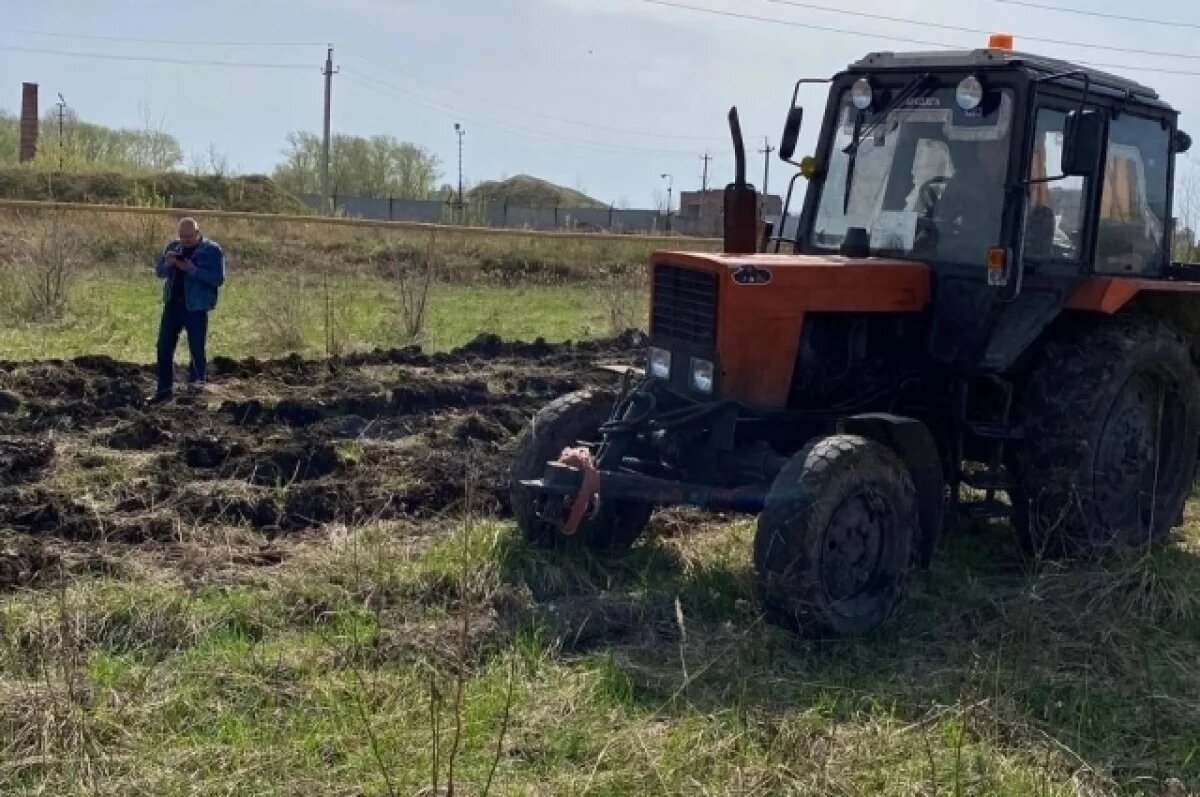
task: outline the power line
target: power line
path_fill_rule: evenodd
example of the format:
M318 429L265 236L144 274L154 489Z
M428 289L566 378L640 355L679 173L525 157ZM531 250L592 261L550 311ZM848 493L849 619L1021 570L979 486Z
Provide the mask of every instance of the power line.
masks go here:
M429 86L440 91L457 94L465 99L483 103L524 115L591 129L626 134L641 137L658 138L676 141L687 140L710 142L718 140L717 136L696 136L635 130L627 128L614 127L587 121L565 118L506 104L486 97L474 96L432 82L408 73L400 69L366 56L356 54L349 56L379 68L399 75L412 82Z
M960 49L960 45L951 45L945 43L871 32L818 25L810 23L761 16L725 10L713 9L664 0L642 0L642 2L652 5L723 17L780 25L810 30L848 35L871 39L943 48Z
M464 118L520 136L558 143L572 144L602 152L617 153L639 152L679 157L694 155L692 151L641 148L563 137L517 127L496 119L443 103L426 99L386 82L354 72L343 70L342 75L358 85L429 110L449 118Z
M1008 5L1111 20L1161 26L1173 28L1183 28L1200 30L1200 23L1190 23L1181 21L1130 16L1048 4L1032 2L1025 0L990 0L993 2Z
M194 39L188 40L122 36L65 33L61 32L0 28L0 34L5 34L73 39L96 41L125 42L172 45L195 45L199 43ZM215 41L203 40L202 46L288 47L305 47L326 46L324 42L237 41Z
M574 139L518 127L497 119L442 102L426 98L379 79L343 69L342 76L361 86L394 97L400 97L406 102L442 115L451 119L466 119L475 121L484 126L499 129L524 137L574 145L603 152L616 153L636 152L681 157L694 157L694 151L687 150L646 148L604 143L590 140Z
M296 70L312 70L310 65L232 61L201 59L174 59L146 56L107 54L5 45L0 45L0 51L5 51L107 60L199 66L215 66L245 68Z
M701 7L667 0L640 0L646 4L710 15L818 31L842 34L876 40L889 41L954 50L964 49L964 45L864 31L816 25L816 24ZM1200 71L1098 62L1087 60L1077 60L1079 64L1101 68L1187 76L1200 76Z
M762 0L768 3L869 19L920 26L933 29L985 35L995 31L986 29L953 25L874 13L857 11L793 0ZM1192 60L1200 60L1200 55L1122 47L1063 39L1056 39L1016 33L1015 38L1041 43L1132 54Z

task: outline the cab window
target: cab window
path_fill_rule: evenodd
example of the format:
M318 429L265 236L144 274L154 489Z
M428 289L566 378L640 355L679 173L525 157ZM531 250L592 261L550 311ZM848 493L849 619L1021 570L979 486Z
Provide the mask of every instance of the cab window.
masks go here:
M1161 122L1121 113L1111 120L1097 235L1096 271L1100 273L1152 273L1157 271L1162 261L1167 207L1167 164L1169 131Z
M1074 176L1047 181L1060 175L1064 127L1066 112L1057 109L1041 108L1037 115L1034 145L1029 176L1031 181L1025 232L1025 255L1029 258L1041 260L1076 260L1080 258L1086 193L1086 183L1084 177Z

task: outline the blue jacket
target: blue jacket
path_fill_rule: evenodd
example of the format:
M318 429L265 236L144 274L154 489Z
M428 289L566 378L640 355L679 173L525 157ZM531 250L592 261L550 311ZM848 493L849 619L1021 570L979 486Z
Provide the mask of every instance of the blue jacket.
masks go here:
M185 292L186 307L190 311L210 311L217 306L218 290L225 281L225 260L222 248L218 243L207 238L203 238L190 259L196 268L186 275ZM169 303L174 279L179 272L167 262L166 258L169 253L182 254L182 243L177 239L167 246L163 254L156 261L155 272L158 277L165 280L163 291L164 304Z

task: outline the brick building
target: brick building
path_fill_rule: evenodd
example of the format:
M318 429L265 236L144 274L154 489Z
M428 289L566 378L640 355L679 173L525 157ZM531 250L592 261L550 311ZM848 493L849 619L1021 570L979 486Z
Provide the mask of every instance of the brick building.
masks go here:
M680 208L675 218L674 229L678 232L691 235L718 237L722 234L723 225L724 189L713 189L706 191L681 191L679 195ZM761 206L760 219L776 219L782 214L782 197L775 195L768 195L760 199Z

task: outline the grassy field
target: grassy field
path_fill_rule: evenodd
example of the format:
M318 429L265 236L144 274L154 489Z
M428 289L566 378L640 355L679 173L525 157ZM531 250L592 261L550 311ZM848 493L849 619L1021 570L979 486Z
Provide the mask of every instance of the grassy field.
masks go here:
M539 336L555 341L608 335L624 326L641 327L645 322L646 295L633 283L615 288L592 284L528 285L435 284L429 290L426 327L415 339L404 333L394 280L362 274L335 274L330 277L302 270L291 272L273 269L238 273L233 270L210 322L210 351L212 355L272 357L294 352L312 356L326 355L327 331L331 331L338 351L386 348L417 343L432 351L462 345L485 330L507 338L531 340ZM89 353L145 362L153 361L162 285L148 268L115 267L83 271L73 285L67 311L62 319L33 321L0 310L0 357L13 359L64 358ZM178 357L186 357L182 340Z
M576 238L323 226L318 223L220 220L204 228L227 252L228 281L212 320L211 351L228 356L277 356L295 351L307 355L414 344L436 351L462 344L484 331L511 338L560 340L611 334L645 323L645 267L654 245L642 240ZM24 359L98 353L142 361L152 360L161 289L150 267L174 230L168 217L76 212L3 212L0 221L0 357ZM400 297L420 297L426 274L430 277L427 311L416 335ZM62 295L56 306L45 297L47 291Z
M1183 542L1148 557L1066 570L1020 571L998 529L951 540L931 575L918 579L907 611L880 636L859 641L811 645L761 625L753 608L748 556L751 525L663 517L656 535L623 561L587 561L535 552L517 541L509 524L480 520L419 529L401 524L348 530L297 548L286 567L228 580L237 565L209 552L213 583L164 583L138 576L137 556L115 566L120 575L74 581L64 590L7 596L0 604L0 735L1 748L0 781L6 794L413 794L436 783L462 794L508 794L1183 795L1200 783L1199 552L1196 524Z
M33 549L44 572L0 594L0 794L25 795L634 795L979 795L1079 797L1200 794L1200 503L1190 505L1185 527L1162 548L1071 566L1021 560L1006 525L954 525L929 572L914 576L903 612L882 632L865 640L813 643L764 625L755 608L750 556L754 522L682 511L656 514L649 534L628 556L604 559L533 550L510 523L472 508L470 483L465 506L429 519L372 520L268 534L238 523L184 524L141 544L0 532L0 584L15 584ZM213 321L214 355L324 354L330 329L339 349L411 343L398 326L396 273L436 266L423 345L444 350L487 330L508 337L580 338L644 324L643 245L507 238L434 241L408 236L247 224L212 232L231 252L230 282ZM22 263L39 235L75 236L67 251L82 254L61 319L29 319L19 273L0 283L0 360L100 353L141 361L151 359L159 296L147 262L170 231L160 219L81 226L23 217L0 219L0 266ZM116 450L108 444L113 419L103 416L94 428L48 432L60 450L39 489L65 492L102 515L133 485L155 484L179 457L169 434L154 452ZM368 470L443 437L335 442L338 463ZM372 391L418 376L383 367L358 375ZM409 434L461 420L456 407L413 424ZM184 434L209 433L219 410L200 408ZM309 432L280 426L262 439L289 446ZM217 387L220 400L245 398L237 381ZM490 444L501 457L513 440L501 430Z

